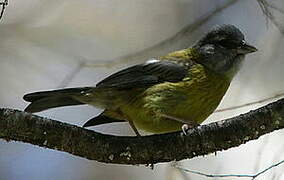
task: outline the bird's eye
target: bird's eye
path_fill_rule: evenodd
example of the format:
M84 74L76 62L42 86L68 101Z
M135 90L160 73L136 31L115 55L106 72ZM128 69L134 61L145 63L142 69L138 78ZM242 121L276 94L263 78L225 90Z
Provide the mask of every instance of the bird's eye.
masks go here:
M233 49L238 47L239 45L239 43L233 41L225 40L221 40L217 42L217 44L225 48L229 49Z

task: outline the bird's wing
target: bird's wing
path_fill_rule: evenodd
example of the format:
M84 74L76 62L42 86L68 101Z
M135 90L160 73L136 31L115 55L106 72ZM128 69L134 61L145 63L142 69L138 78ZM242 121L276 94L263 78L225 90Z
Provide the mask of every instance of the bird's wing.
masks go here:
M177 82L181 80L186 76L187 72L187 68L181 65L171 61L149 60L148 62L130 67L113 74L103 80L97 84L96 88L112 88L119 89L140 88L144 88L156 84L163 82Z

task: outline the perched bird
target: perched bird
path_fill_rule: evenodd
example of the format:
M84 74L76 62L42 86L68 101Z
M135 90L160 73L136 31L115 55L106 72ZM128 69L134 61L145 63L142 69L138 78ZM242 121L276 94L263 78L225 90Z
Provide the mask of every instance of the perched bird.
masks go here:
M25 110L28 112L37 112L56 107L88 104L105 110L101 114L85 123L83 127L93 126L101 124L127 121L139 136L138 128L149 132L158 133L163 133L181 130L184 124L190 127L198 125L206 119L217 107L227 90L233 78L240 68L246 54L257 51L256 48L246 43L243 33L236 27L232 25L222 25L214 28L210 31L200 40L196 44L189 48L173 52L161 57L149 60L145 63L132 66L117 72L104 79L93 87L81 87L31 93L24 96L24 100L31 102Z

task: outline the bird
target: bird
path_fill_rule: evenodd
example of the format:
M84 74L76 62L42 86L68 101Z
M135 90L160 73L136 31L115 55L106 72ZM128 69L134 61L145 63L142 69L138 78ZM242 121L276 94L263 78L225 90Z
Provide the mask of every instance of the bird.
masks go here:
M241 67L246 55L257 51L257 48L247 43L243 34L235 25L225 24L214 27L208 32L203 37L190 47L172 52L166 55L155 58L149 58L149 60L141 64L134 65L119 71L105 78L94 86L71 88L36 92L27 94L23 96L24 100L31 103L25 108L26 112L33 113L57 107L88 104L94 106L103 110L102 113L86 122L82 127L87 127L110 123L123 122L128 122L138 137L140 134L139 130L157 134L166 133L184 130L198 126L210 116L218 106L230 85L234 77Z

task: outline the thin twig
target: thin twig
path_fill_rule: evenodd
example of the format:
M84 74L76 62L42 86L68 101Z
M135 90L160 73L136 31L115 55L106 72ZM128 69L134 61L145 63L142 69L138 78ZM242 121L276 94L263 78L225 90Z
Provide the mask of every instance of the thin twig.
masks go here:
M274 96L270 97L255 101L239 105L235 106L233 106L226 108L216 110L214 113L217 113L226 111L233 110L249 106L263 103L269 101L279 98L283 96L284 96L284 92L276 94Z
M254 172L258 172L261 168L260 169L261 165L262 159L261 159L265 153L264 149L267 147L270 148L269 143L268 145L269 139L272 136L268 136L264 138L263 137L263 141L261 145L258 149L255 154L256 155L255 158Z
M263 13L266 17L267 21L266 20L267 24L269 19L278 29L281 33L282 34L284 34L284 28L282 27L281 26L276 20L276 19L273 14L270 10L269 7L276 10L280 12L282 12L284 11L280 9L273 5L269 3L265 0L257 0L258 3ZM267 25L268 27L268 24Z
M268 3L267 1L267 6L283 14L284 14L284 10L278 7L270 2Z
M281 161L270 166L259 172L255 174L250 175L248 174L208 174L198 171L190 170L177 165L174 165L174 167L183 171L207 177L217 178L216 177L220 178L229 177L237 177L244 178L244 177L246 178L251 177L249 178L255 179L259 176L263 174L269 170L280 165L284 163L284 160Z
M281 156L279 155L282 155L284 151L284 144L282 144L280 148L279 147L277 151L273 153L274 155L274 157L272 161L273 162L279 161L281 158L280 159ZM277 172L274 172L271 179L273 180L274 179L273 176L276 177L277 176ZM271 146L268 146L269 151L271 148ZM269 137L273 138L271 136L267 136ZM279 135L281 136L284 134ZM269 138L265 138L267 139Z
M77 65L71 72L67 74L58 86L57 88L63 88L67 86L73 79L82 69L85 65L85 63L83 62L79 62Z

